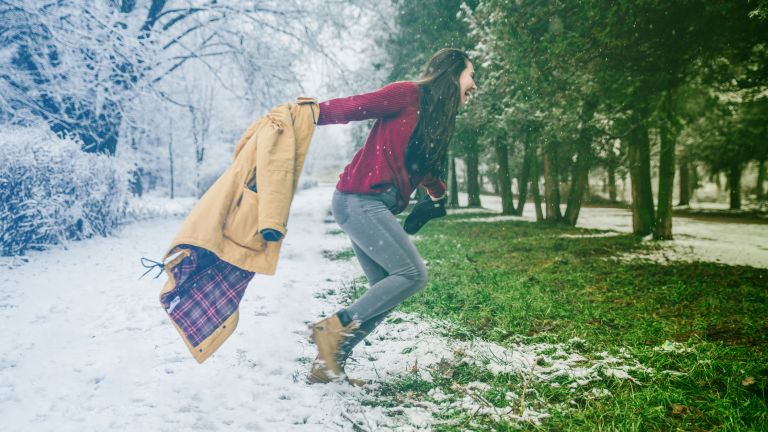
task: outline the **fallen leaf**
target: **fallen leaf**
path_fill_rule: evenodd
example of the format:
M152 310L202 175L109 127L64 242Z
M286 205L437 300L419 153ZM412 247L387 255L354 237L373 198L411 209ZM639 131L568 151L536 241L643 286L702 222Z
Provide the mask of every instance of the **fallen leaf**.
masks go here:
M741 382L742 386L746 386L745 387L750 385L755 384L756 381L754 377L750 376L748 376Z
M690 407L684 405L678 404L673 404L672 407L672 415L686 415L690 413Z

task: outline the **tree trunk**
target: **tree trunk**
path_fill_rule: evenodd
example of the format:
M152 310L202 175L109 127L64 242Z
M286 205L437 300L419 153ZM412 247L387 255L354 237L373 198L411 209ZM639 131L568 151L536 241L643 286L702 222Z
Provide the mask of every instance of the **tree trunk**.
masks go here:
M694 197L694 193L701 185L701 181L697 167L695 163L690 160L688 162L689 166L690 180L689 196L692 200Z
M152 0L149 9L149 13L142 26L138 38L143 39L148 38L152 28L160 17L165 6L168 0Z
M628 137L629 142L628 151L630 170L632 199L633 233L642 236L648 235L653 231L654 213L654 207L651 183L650 160L650 145L647 126L643 123L633 127Z
M736 210L741 208L741 179L742 167L738 164L734 164L729 168L728 173L728 180L730 195L730 209Z
M531 190L534 200L534 206L536 214L536 218L539 223L544 220L543 214L541 206L541 197L539 187L539 179L538 158L536 154L535 150L531 150L530 166L531 172Z
M173 149L172 145L173 143L173 136L171 135L168 142L169 160L170 182L170 198L173 199L174 197L174 168ZM171 127L172 129L173 122L171 122Z
M560 210L559 178L556 165L556 158L549 152L553 152L552 145L548 145L543 155L544 167L545 190L546 210L545 220L550 221L558 221L562 218Z
M663 118L660 123L660 143L658 197L658 205L654 227L654 240L672 240L672 200L675 169L675 155L676 137L675 120L672 105L672 91L667 91L664 96L663 111Z
M524 153L520 176L518 178L518 190L519 194L518 199L518 205L514 210L514 214L520 216L523 214L525 204L527 200L528 190L528 185L531 174L532 144L528 141L529 137L526 137L526 141L524 147Z
M449 176L450 180L449 195L448 208L459 208L458 191L458 185L456 172L456 168L455 157L451 156L450 161L450 174Z
M141 167L139 167L130 171L129 176L130 174L129 184L130 190L133 195L140 197L144 194L143 179L144 169Z
M584 102L580 118L582 126L577 139L577 159L573 167L572 173L571 186L569 193L565 216L565 221L572 226L576 225L582 203L584 192L588 186L588 176L591 165L591 161L592 157L591 153L592 135L588 126L593 118L598 102L597 98L593 95L589 95Z
M507 144L500 139L496 139L494 143L495 152L497 157L498 171L498 188L501 196L502 208L502 214L509 215L514 213L514 205L511 187L511 183L509 171L508 150Z
M121 0L120 3L120 12L123 13L128 13L132 12L135 6L136 2L136 0Z
M469 146L469 151L466 158L467 172L467 183L468 207L481 207L480 196L479 173L479 157L476 142Z
M607 173L608 171L608 189L609 199L612 203L617 201L616 174L616 167L617 163L616 156L612 149L611 149L608 154Z
M758 172L756 186L756 197L758 201L762 201L766 199L766 193L764 187L764 183L766 179L766 160L762 160L758 162Z
M570 225L575 226L577 221L580 210L585 189L587 188L589 170L591 163L591 141L589 137L580 137L578 145L577 155L577 159L573 167L571 185L564 219Z
M689 162L687 156L681 156L679 164L679 206L686 206L690 204L691 181L690 176L691 171Z

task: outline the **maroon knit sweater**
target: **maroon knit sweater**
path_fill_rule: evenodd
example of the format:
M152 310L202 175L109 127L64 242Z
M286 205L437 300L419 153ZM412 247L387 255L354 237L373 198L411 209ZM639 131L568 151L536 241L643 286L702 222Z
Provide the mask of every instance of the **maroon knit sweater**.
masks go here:
M383 192L391 185L395 185L399 190L398 207L395 213L400 213L407 207L411 194L417 185L425 186L431 197L439 198L445 195L446 187L442 181L427 175L411 183L405 164L405 156L409 138L417 123L419 111L419 87L414 82L396 82L387 85L373 92L342 98L333 99L320 103L320 112L317 125L339 124L370 119L376 119L364 145L356 154L340 175L336 188L342 192L352 193L373 194Z

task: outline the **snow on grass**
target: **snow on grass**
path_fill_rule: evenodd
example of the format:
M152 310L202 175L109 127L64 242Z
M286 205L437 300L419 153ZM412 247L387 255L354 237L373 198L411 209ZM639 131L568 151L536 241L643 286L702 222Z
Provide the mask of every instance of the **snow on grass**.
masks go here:
M732 214L752 214L759 218L766 218L768 215L762 214L755 214L755 212L766 211L766 203L761 201L743 201L740 209L730 209L730 204L727 202L697 202L693 205L675 206L674 210L688 210L701 213L710 213L726 212Z
M659 352L672 353L686 353L695 352L695 349L691 347L688 347L684 344L679 342L671 341L666 341L661 345L656 347L652 350Z
M435 374L463 362L486 369L495 375L510 374L532 382L528 385L551 385L554 389L565 385L574 391L607 379L627 380L639 384L639 377L653 372L639 363L623 350L614 356L604 352L593 358L588 358L577 351L585 342L576 338L563 344L517 342L508 347L481 340L461 341L447 336L454 327L447 322L396 312L370 336L371 346L359 345L354 354L355 360L347 364L347 374L354 378L361 378L379 383L393 381L412 375L423 381L432 382ZM399 406L384 411L384 417L367 415L366 420L380 428L406 428L424 424L431 412L456 410L488 416L496 421L540 423L550 415L547 410L548 402L537 398L534 392L521 400L525 388L511 388L508 397L515 400L508 408L498 408L484 399L483 394L490 387L488 383L475 381L465 385L455 384L452 390L461 397L451 399L441 390L430 390L433 404L418 398L407 401L413 404L406 412Z
M458 219L455 219L448 222L474 222L487 223L509 221L527 221L524 217L520 216L506 215L499 215L501 216L483 217Z
M601 233L577 234L564 234L559 236L559 238L572 238L574 239L593 238L612 237L621 235L623 234L618 232L612 231Z
M623 261L646 260L658 263L704 261L732 265L747 265L759 268L768 268L768 226L740 224L736 225L724 224L729 227L714 226L708 231L703 231L699 234L676 234L674 240L668 241L658 241L648 240L649 243L658 246L657 250L621 254L615 258ZM722 232L729 228L731 232ZM723 234L723 238L716 237Z
M655 242L660 250L651 253L625 254L618 258L627 260L646 259L661 263L679 261L701 261L735 265L745 265L761 268L768 268L768 224L731 223L682 217L675 217L673 223L673 235L675 239L671 241ZM632 233L632 218L631 211L618 208L582 207L576 227L581 228L610 230L621 233ZM534 206L529 203L525 206L521 219L511 216L502 216L465 220L475 222L494 222L507 220L523 220L533 222L536 218ZM481 195L481 201L484 208L497 213L501 213L501 200L499 196ZM466 205L467 200L466 193L459 193L459 205ZM478 209L467 209L468 212L478 212Z
M453 215L473 213L495 213L495 211L490 209L484 208L450 208L446 210L448 215Z

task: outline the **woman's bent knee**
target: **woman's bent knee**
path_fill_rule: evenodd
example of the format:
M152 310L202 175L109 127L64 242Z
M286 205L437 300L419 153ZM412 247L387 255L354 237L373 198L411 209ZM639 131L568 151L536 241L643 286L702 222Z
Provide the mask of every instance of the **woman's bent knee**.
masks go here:
M418 263L418 265L414 265L404 276L408 279L412 281L412 291L415 293L422 290L427 284L428 280L428 274L426 266L422 263Z

